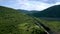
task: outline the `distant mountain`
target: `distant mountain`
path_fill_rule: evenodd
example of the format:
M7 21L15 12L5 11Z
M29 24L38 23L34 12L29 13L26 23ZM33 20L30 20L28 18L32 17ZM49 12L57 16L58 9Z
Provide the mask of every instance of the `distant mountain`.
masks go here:
M17 9L18 12L19 10L19 12L27 14L31 12L28 12L28 10Z
M33 16L38 17L45 17L56 18L60 18L60 5L57 5L50 7L42 11L32 14Z
M25 14L30 14L37 13L39 11L33 10L31 11L19 9L16 11L18 11Z
M35 20L31 17L25 14L18 11L14 9L2 6L0 6L0 34L35 34L40 33L38 34L43 34L44 31L43 30L39 28L40 27L33 23L37 21L33 21Z

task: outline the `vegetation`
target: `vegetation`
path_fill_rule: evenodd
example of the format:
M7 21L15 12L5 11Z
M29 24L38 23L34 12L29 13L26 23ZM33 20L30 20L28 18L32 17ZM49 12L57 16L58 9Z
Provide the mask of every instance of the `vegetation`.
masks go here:
M40 18L36 20L38 20L46 26L48 26L52 31L58 33L56 34L60 33L60 5L56 5L54 6L53 6L42 11L35 13L34 12L31 16L37 17Z
M40 27L33 23L35 22L33 18L25 14L21 13L18 11L14 9L6 7L0 6L0 34L43 34L44 32L44 30L40 28Z
M36 17L43 17L54 18L60 18L60 5L57 5L50 7L42 11L36 12L38 13L33 13L32 15Z
M50 28L53 32L60 33L60 21L56 20L51 20L39 19L40 21L41 22L46 26Z
M0 34L45 34L45 31L40 27L35 24L35 22L36 22L38 21L34 20L34 18L38 20L39 22L40 20L40 23L44 24L44 25L49 27L52 31L56 32L60 32L60 20L50 19L52 20L48 19L46 21L46 18L60 18L60 11L59 13L60 9L60 5L56 5L56 6L51 7L40 12L38 11L39 12L35 11L36 12L33 11L29 12L25 10L16 10L11 8L0 6ZM39 17L40 18L35 18L35 17ZM32 17L33 17L33 18L32 19ZM44 20L44 18L45 18L45 19Z

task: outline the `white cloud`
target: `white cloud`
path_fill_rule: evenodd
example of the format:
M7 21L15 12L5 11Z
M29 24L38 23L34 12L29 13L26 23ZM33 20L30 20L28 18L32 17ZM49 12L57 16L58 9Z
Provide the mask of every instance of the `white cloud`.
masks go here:
M44 1L48 1L48 0L43 0L43 1L32 1L32 0L9 0L9 2L8 3L9 5L4 5L4 6L12 7L12 8L17 8L17 9L24 9L24 10L43 10L54 5L57 5L60 4L60 2L56 2L55 4L49 4L49 3L45 3ZM3 4L5 4L2 2ZM1 0L0 0L1 1ZM5 1L4 1L5 2ZM6 1L7 2L7 1ZM9 3L10 3L10 4Z
M17 1L19 6L20 6L21 9L30 10L42 10L47 8L53 5L46 3L38 1L34 1L24 0L19 0Z
M56 2L55 5L60 5L60 2Z

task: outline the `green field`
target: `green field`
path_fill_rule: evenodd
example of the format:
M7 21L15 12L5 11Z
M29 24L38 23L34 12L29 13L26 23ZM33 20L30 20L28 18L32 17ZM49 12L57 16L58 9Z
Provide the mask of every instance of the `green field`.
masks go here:
M48 20L40 19L40 20L43 24L47 26L54 32L58 32L59 34L60 30L60 21L56 20Z

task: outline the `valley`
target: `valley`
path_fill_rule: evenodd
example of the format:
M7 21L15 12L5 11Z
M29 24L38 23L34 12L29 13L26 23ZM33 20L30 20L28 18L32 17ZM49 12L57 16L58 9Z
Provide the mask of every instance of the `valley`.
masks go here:
M24 10L18 9L20 10L7 7L1 6L0 7L0 34L60 34L60 5L56 5L51 7L50 7L42 11L33 11L35 10L31 11Z

